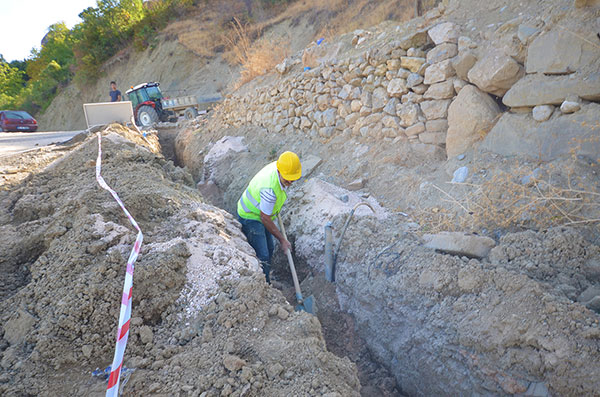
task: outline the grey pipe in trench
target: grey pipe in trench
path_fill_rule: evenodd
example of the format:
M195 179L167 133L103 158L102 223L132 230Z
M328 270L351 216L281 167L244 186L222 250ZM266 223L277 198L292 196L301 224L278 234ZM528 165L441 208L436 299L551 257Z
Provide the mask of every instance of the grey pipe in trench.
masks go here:
M343 227L334 250L333 245L333 235L331 222L327 223L324 228L325 236L325 275L327 280L331 282L335 282L335 272L337 259L346 230L357 208L363 205L368 206L374 214L376 212L368 202L360 202L351 211Z

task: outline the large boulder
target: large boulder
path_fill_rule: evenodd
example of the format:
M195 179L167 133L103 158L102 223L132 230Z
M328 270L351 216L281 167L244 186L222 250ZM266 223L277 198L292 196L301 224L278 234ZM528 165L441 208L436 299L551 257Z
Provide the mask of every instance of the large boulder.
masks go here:
M579 155L588 156L596 160L600 151L600 142L596 138L598 134L597 120L600 113L600 104L591 103L584 106L576 113L566 115L556 111L547 121L541 122L535 121L530 113L522 114L504 113L497 123L483 141L481 148L506 156L527 156L541 160L548 161L564 155L569 155L574 151Z
M598 65L600 57L600 51L592 46L585 39L564 30L557 30L548 32L540 35L531 43L528 49L526 64L526 73L533 73L560 74L578 71L587 66Z
M483 58L476 62L474 66L468 71L468 80L479 87L483 91L499 96L503 96L513 85L518 80L523 76L524 70L519 63L512 58L499 51L490 51Z
M513 107L531 107L546 104L560 105L570 95L577 95L583 99L595 101L600 100L600 72L589 74L583 74L577 73L565 76L548 76L540 74L527 75L516 83L503 97L503 102L506 106Z
M449 158L460 154L473 145L473 143L482 138L485 134L492 126L496 118L500 112L500 108L491 97L474 86L467 84L459 93L456 98L451 104L448 111L448 124L449 126L446 141L446 150Z

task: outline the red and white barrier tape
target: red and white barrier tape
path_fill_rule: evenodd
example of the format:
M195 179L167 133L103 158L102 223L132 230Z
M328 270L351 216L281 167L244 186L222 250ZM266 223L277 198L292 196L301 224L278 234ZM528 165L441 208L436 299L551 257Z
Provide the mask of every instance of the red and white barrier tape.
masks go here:
M124 354L128 338L130 322L132 301L132 288L133 282L134 264L139 254L143 239L143 235L141 230L137 223L126 208L116 192L108 186L101 175L101 158L102 154L101 145L101 132L98 132L98 156L96 162L96 179L100 186L109 192L117 202L131 223L138 232L136 239L128 260L121 303L115 352L107 387L106 397L118 396L120 372L122 367Z

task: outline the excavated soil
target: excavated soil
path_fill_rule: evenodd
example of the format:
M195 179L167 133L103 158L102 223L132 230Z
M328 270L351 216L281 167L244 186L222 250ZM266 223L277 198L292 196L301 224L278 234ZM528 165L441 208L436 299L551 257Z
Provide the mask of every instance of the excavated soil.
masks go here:
M142 136L115 124L103 131L103 176L119 195L144 232L144 240L134 276L132 321L121 384L124 395L204 396L307 395L352 396L360 389L356 365L327 351L318 319L293 310L280 292L267 286L251 249L232 215L203 202L188 173L163 158L156 135ZM109 194L98 186L93 175L98 143L93 135L80 144L76 144L44 168L43 163L26 178L0 192L1 235L0 267L4 275L0 300L0 394L8 396L43 395L103 395L106 385L105 368L111 364L125 264L135 235L123 213Z

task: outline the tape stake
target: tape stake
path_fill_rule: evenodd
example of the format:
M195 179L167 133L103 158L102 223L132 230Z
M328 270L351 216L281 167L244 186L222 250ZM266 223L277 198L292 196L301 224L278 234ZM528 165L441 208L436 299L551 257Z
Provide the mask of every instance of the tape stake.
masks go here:
M110 193L126 215L130 222L137 231L137 236L128 260L123 288L115 350L106 393L106 397L118 397L120 374L129 333L132 299L132 295L134 264L139 254L143 240L143 235L141 230L137 223L126 208L116 192L108 186L101 175L101 159L102 155L101 144L101 131L97 132L98 142L98 156L96 162L96 179L99 185Z

